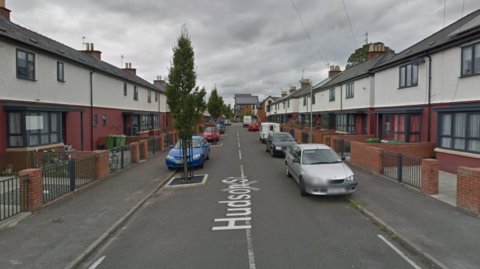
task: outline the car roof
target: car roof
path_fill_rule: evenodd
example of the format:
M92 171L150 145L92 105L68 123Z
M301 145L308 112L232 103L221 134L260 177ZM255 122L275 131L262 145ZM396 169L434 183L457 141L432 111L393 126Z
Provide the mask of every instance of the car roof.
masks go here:
M303 149L305 150L306 149L331 149L330 147L324 144L300 144L296 145Z
M273 132L270 134L274 135L279 134L285 134L292 135L290 133L286 132Z

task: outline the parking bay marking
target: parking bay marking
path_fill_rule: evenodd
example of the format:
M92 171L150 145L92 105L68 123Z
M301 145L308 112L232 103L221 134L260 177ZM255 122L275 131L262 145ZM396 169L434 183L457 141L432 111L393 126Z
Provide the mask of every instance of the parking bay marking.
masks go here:
M381 235L378 235L378 237L382 240L396 252L410 264L416 269L420 269L422 268L417 265L411 260L402 252L386 239Z

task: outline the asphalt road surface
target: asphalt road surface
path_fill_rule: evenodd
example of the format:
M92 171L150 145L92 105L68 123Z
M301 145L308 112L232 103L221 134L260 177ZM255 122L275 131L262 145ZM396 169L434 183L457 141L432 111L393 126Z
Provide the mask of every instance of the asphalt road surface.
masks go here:
M272 158L265 150L265 144L261 144L257 133L250 132L237 123L227 127L227 134L221 136L222 146L212 147L210 158L203 169L196 169L194 174L209 174L206 186L173 189L164 188L151 198L130 220L83 263L78 268L271 268L430 268L418 258L412 255L348 205L347 200L343 197L300 196L299 186L293 178L286 177L284 170L284 159L280 157ZM166 165L163 160L157 165ZM358 192L363 191L360 184Z

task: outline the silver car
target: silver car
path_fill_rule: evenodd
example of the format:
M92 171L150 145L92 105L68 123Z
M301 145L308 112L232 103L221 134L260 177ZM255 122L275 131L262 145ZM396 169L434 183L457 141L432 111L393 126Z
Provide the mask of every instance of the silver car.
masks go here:
M299 183L302 197L309 194L318 195L335 195L350 194L356 191L358 183L353 172L331 148L323 144L303 144L294 146L286 153L285 160L285 170L288 177L293 176L295 180Z

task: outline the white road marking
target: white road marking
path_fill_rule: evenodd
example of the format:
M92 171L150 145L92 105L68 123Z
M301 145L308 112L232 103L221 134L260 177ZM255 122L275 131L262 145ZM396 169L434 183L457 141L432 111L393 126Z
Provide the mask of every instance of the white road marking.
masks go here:
M239 150L239 157L240 161L242 158L241 154L241 150Z
M246 229L246 233L248 249L249 265L250 265L249 268L251 269L256 269L255 262L252 237L251 233L251 229ZM243 165L240 165L241 171L241 178L244 179L245 177L243 167ZM250 225L250 221L248 219L246 222L246 225Z
M88 269L94 269L103 261L106 256L103 256L101 257L94 262Z
M379 235L377 236L381 239L388 245L403 258L416 269L420 269L422 268L417 265L411 260L402 252L397 248L381 235Z
M238 146L240 149L240 142L238 142Z

